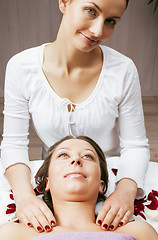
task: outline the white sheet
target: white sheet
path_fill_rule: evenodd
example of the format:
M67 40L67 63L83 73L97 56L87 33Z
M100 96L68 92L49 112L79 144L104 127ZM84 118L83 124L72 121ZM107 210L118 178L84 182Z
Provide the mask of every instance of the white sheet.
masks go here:
M10 194L12 194L10 187L5 177L3 176L2 172L1 161L0 164L0 225L9 221L13 221L17 220L16 216L16 212L14 208L15 206L13 205L9 205L8 207L8 204L14 204L14 200L10 199ZM149 165L146 176L145 181L144 188L145 194L147 197L149 193L153 190L158 191L158 163L152 162L150 162ZM115 176L111 169L117 169L118 157L114 157L112 158L107 159L107 163L109 172L109 176L110 180L108 190L106 195L108 195L114 190L115 186ZM142 213L146 216L146 221L152 225L156 230L158 233L158 207L157 210L149 210L149 209L145 207L145 212ZM30 166L31 164L32 176L32 184L35 189L36 185L34 180L34 176L37 171L41 165L43 161L41 160L37 160L35 161L31 161ZM145 220L141 217L139 216L136 217L134 216L135 220ZM96 208L96 212L98 212L101 204L98 204ZM11 213L6 215L6 211L14 211ZM150 203L149 201L148 203L144 203L144 205Z

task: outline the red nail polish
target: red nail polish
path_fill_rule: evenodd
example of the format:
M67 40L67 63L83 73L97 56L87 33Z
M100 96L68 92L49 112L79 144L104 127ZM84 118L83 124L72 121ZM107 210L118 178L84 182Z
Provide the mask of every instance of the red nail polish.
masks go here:
M43 230L42 229L39 225L37 228L37 229L39 232Z
M48 225L46 225L45 228L46 231L49 231L50 230L50 226Z
M13 202L12 204L8 204L7 207L7 208L11 208L11 209L15 208L16 210L16 206Z
M15 212L17 210L13 208L11 208L6 210L6 214L10 214Z
M104 224L103 227L104 228L107 230L108 229L108 225L106 224Z
M20 222L19 220L17 220L13 222L17 223L21 223Z
M32 227L32 224L31 223L27 223L27 226Z
M51 222L51 226L54 226L55 225L55 221L53 219Z
M98 224L101 225L102 223L102 221L100 220L98 220Z
M118 226L121 227L123 224L123 222L120 222Z
M112 226L111 224L109 227L110 230L113 230L114 228L113 224Z

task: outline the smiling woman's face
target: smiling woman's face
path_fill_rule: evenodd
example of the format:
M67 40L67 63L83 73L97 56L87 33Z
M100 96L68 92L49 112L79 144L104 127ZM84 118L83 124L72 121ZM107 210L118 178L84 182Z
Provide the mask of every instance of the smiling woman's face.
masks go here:
M65 0L60 0L59 6L64 15L63 19L64 27L63 29L64 33L64 38L70 42L74 46L80 50L87 52L93 49L106 40L110 37L113 31L115 26L120 20L122 15L125 10L126 6L126 1L124 0Z
M55 198L62 199L74 201L92 200L96 201L99 191L101 192L103 188L104 184L101 178L101 173L99 159L97 154L93 147L87 142L83 140L79 139L70 139L65 141L58 145L53 154L51 158L48 175L48 180L46 190L50 190L54 200Z

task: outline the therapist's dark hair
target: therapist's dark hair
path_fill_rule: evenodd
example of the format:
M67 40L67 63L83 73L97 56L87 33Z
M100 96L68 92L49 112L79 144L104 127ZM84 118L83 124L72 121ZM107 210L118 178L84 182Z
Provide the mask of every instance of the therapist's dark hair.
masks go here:
M130 0L126 0L126 8L127 8L129 1Z
M108 173L106 161L105 157L103 152L97 143L90 138L85 136L81 136L75 137L71 136L67 136L54 144L54 145L51 146L47 153L45 157L44 162L38 171L35 177L36 182L39 186L40 188L40 192L44 194L43 199L50 209L53 211L52 199L51 196L50 191L47 192L45 191L47 178L48 176L48 171L51 159L51 157L55 150L58 145L67 140L72 139L78 139L83 140L89 143L95 150L98 156L100 165L101 173L101 180L105 181L104 182L104 187L103 192L101 195L99 192L97 202L102 201L103 201L106 199L104 195L107 190L108 184Z

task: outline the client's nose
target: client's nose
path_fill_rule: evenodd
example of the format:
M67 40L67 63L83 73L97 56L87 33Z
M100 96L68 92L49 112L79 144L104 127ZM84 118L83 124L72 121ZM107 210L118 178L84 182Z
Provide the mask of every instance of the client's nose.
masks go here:
M71 162L71 165L77 165L81 166L81 160L78 159L74 160L74 158Z

